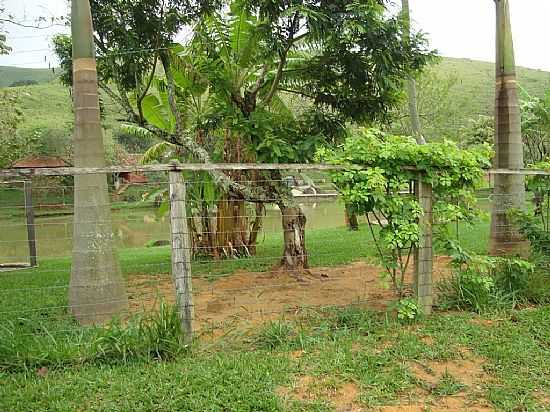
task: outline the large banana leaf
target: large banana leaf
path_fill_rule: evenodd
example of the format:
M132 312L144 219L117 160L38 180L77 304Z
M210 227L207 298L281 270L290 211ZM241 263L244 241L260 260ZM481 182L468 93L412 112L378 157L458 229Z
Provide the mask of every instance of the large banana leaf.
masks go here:
M175 133L175 120L165 103L161 102L157 96L153 95L147 95L143 100L142 104L143 114L148 123L166 132L171 133Z
M231 51L235 63L241 68L245 68L249 67L255 54L258 49L257 21L253 15L239 2L234 2L231 6L231 11L229 29L229 36Z

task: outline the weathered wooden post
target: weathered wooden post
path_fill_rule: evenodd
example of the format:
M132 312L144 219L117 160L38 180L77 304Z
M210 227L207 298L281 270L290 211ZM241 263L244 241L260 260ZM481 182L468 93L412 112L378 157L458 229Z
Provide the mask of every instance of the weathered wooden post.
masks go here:
M172 248L171 254L172 266L172 275L175 283L176 301L181 322L182 331L184 335L184 342L191 343L193 336L193 325L194 311L192 291L191 256L190 250L191 246L187 221L186 204L186 192L185 183L180 170L169 171L170 201L171 240Z
M423 314L428 315L432 313L433 297L433 256L432 233L433 217L432 208L433 204L432 193L432 186L424 181L419 175L415 185L415 195L423 211L423 213L419 220L420 232L420 237L418 246L415 252L415 271L414 288L420 310Z
M30 267L37 267L37 256L36 239L36 235L34 219L34 213L32 195L32 181L26 180L24 183L24 196L25 208L26 222L28 243L30 260Z

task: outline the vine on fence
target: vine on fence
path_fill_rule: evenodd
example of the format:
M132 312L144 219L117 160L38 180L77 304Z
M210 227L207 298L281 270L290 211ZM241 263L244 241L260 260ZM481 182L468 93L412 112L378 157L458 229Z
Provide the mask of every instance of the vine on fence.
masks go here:
M534 204L535 208L534 213L536 217L539 217L542 225L542 229L546 232L550 232L550 176L546 175L533 175L527 177L527 181L528 189L534 193ZM530 168L541 170L550 171L550 157L548 160L534 164Z
M405 292L405 274L411 262L412 252L419 242L420 230L418 223L422 210L417 200L412 196L402 194L418 176L433 186L434 200L434 221L442 225L438 235L445 237L447 233L447 224L457 219L473 221L478 214L474 192L484 177L483 168L490 167L491 150L486 146L470 150L460 149L455 143L447 141L418 146L413 138L389 135L375 129L357 129L337 150L323 149L318 154L319 158L334 164L350 166L345 170L332 173L333 180L347 205L356 213L365 215L381 261L396 293L402 297Z
M530 260L536 263L537 268L543 271L548 275L550 271L550 176L546 175L533 175L527 177L527 184L528 188L533 194L533 198L534 208L532 212L521 210L514 210L510 212L512 218L517 225L519 230L529 241L531 248L531 255ZM550 171L550 158L546 161L537 163L531 166L532 169Z

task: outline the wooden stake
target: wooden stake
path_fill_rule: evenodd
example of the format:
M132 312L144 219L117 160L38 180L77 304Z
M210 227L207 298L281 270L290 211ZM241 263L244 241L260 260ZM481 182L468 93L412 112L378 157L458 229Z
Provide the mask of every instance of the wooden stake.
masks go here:
M25 207L26 221L28 244L29 248L30 264L31 267L37 267L37 259L36 236L34 218L33 202L32 197L32 181L24 181L24 191Z
M432 229L433 220L432 209L433 204L432 195L432 188L431 184L425 182L419 177L415 185L415 195L423 211L423 215L419 218L420 234L419 244L415 252L415 275L414 284L415 292L421 312L426 315L431 314L433 302L433 262Z
M191 256L190 250L191 247L187 222L186 203L186 190L184 180L181 172L177 171L169 172L170 192L170 210L172 251L171 255L172 265L172 275L174 280L176 292L176 301L178 308L185 343L191 343L193 336L193 328L192 324L194 316L194 311L192 291Z

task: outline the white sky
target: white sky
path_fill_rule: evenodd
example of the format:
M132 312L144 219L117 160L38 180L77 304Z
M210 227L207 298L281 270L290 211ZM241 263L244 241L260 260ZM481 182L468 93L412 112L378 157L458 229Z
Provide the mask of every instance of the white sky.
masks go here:
M428 34L432 47L437 49L442 56L461 57L486 61L494 61L494 48L495 14L493 0L410 0L412 16L416 26ZM546 44L550 38L550 25L548 21L550 14L550 0L510 0L516 52L516 62L520 66L542 69L550 71L550 52ZM45 30L39 30L6 24L5 28L8 32L9 43L14 50L10 56L0 56L0 65L15 65L25 67L45 67L57 65L50 49L50 36L61 31L69 31L65 28L57 27ZM39 16L58 16L67 14L67 0L2 0L9 14L14 15L18 21L24 21L31 24ZM399 5L400 0L393 0Z

